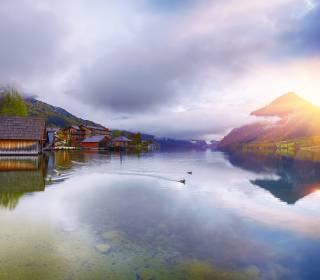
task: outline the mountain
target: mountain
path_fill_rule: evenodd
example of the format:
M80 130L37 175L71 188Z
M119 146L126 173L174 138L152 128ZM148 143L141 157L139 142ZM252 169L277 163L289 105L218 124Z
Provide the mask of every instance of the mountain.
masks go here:
M214 149L214 150L218 148L220 141L215 140L211 140L209 144L208 145L209 148Z
M301 139L306 139L318 136L320 136L320 127L319 123L320 119L320 108L303 99L294 93L288 93L273 101L268 105L251 113L252 116L263 117L262 120L257 122L233 129L230 133L223 138L219 145L219 149L230 149L249 144L255 144L278 143L283 141L287 141ZM265 117L273 117L273 120L269 120Z
M169 138L162 137L158 137L154 139L161 147L162 150L186 150L193 149L195 150L200 149L204 149L208 147L207 143L203 140L180 140Z
M27 106L29 116L46 118L47 122L47 127L60 127L58 128L66 127L72 125L81 125L79 124L99 126L100 125L91 121L82 119L73 115L64 109L50 105L44 102L38 100L34 98L25 98L24 100Z
M101 125L89 120L83 119L76 116L72 114L66 110L62 108L54 106L38 100L36 98L23 95L20 97L20 93L19 96L20 98L22 98L27 108L27 115L34 117L38 117L46 119L47 123L47 127L53 127L62 128L74 125L79 125L81 124L86 125L97 126L101 126ZM156 138L156 136L144 133L139 133L141 137L141 140L146 141L156 142L166 149L196 149L208 147L207 143L203 140L179 140L167 138ZM136 133L130 131L115 129L109 131L113 135L123 135L131 139ZM8 90L8 89L0 87L0 105L4 95ZM9 93L13 90L9 89ZM212 145L216 145L216 143L212 143Z
M99 126L100 125L91 121L82 119L75 116L64 109L46 103L33 98L27 97L29 98L24 98L28 111L28 115L36 117L41 117L47 119L47 127L57 127L61 128L66 127L72 125L81 125L79 124ZM202 148L206 146L206 141L196 140L192 141L186 140L178 140L166 138L157 138L153 135L142 133L140 138L143 140L154 141L161 145L162 149L188 149L192 148L195 149ZM111 133L120 133L125 136L130 138L132 136L133 132L122 130L111 130Z
M295 114L301 112L305 112L309 110L318 110L319 108L307 101L298 96L297 94L291 92L286 94L285 94L276 99L268 105L262 108L251 113L251 115L258 116L270 116L285 117L291 114Z

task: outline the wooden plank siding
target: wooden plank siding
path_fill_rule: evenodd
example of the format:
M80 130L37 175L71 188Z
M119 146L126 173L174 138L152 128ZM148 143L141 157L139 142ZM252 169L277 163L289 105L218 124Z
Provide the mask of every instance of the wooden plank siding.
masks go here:
M110 137L102 135L97 135L99 136L95 136L89 137L83 140L80 144L81 147L85 149L106 149L110 140Z
M43 145L47 142L46 124L45 120L40 118L27 117L9 116L0 116L0 155L34 155L42 153Z
M82 143L80 144L82 148L93 149L98 149L103 147L104 146L100 144L102 143L96 142L92 143Z

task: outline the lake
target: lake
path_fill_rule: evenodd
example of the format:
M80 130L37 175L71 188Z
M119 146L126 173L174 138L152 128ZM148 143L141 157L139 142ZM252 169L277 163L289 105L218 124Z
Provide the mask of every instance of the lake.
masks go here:
M0 279L20 280L55 279L132 279L136 280L179 279L320 279L320 165L316 161L291 159L287 157L245 154L227 154L208 150L204 151L176 151L139 154L114 154L91 152L61 151L38 157L16 158L0 157ZM185 179L185 184L178 182Z

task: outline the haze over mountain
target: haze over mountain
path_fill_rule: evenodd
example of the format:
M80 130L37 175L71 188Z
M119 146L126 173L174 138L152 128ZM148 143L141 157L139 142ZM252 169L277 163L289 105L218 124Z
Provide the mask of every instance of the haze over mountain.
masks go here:
M260 121L234 129L230 133L224 137L219 146L222 149L249 143L269 143L283 141L293 139L297 139L320 136L320 128L319 124L320 118L320 108L303 99L294 93L288 93L276 99L268 105L251 113L251 115L264 118ZM269 120L264 117L275 117L271 120Z

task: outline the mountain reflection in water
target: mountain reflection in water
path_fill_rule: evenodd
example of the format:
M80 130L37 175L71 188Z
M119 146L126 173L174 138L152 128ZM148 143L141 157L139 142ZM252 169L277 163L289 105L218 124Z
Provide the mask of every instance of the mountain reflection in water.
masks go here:
M271 178L269 177L251 180L251 183L262 188L267 190L282 201L290 204L294 204L299 200L312 193L320 190L320 162L288 157L279 155L268 155L249 153L238 152L228 153L228 159L230 163L237 167L260 174L271 175L276 175Z

